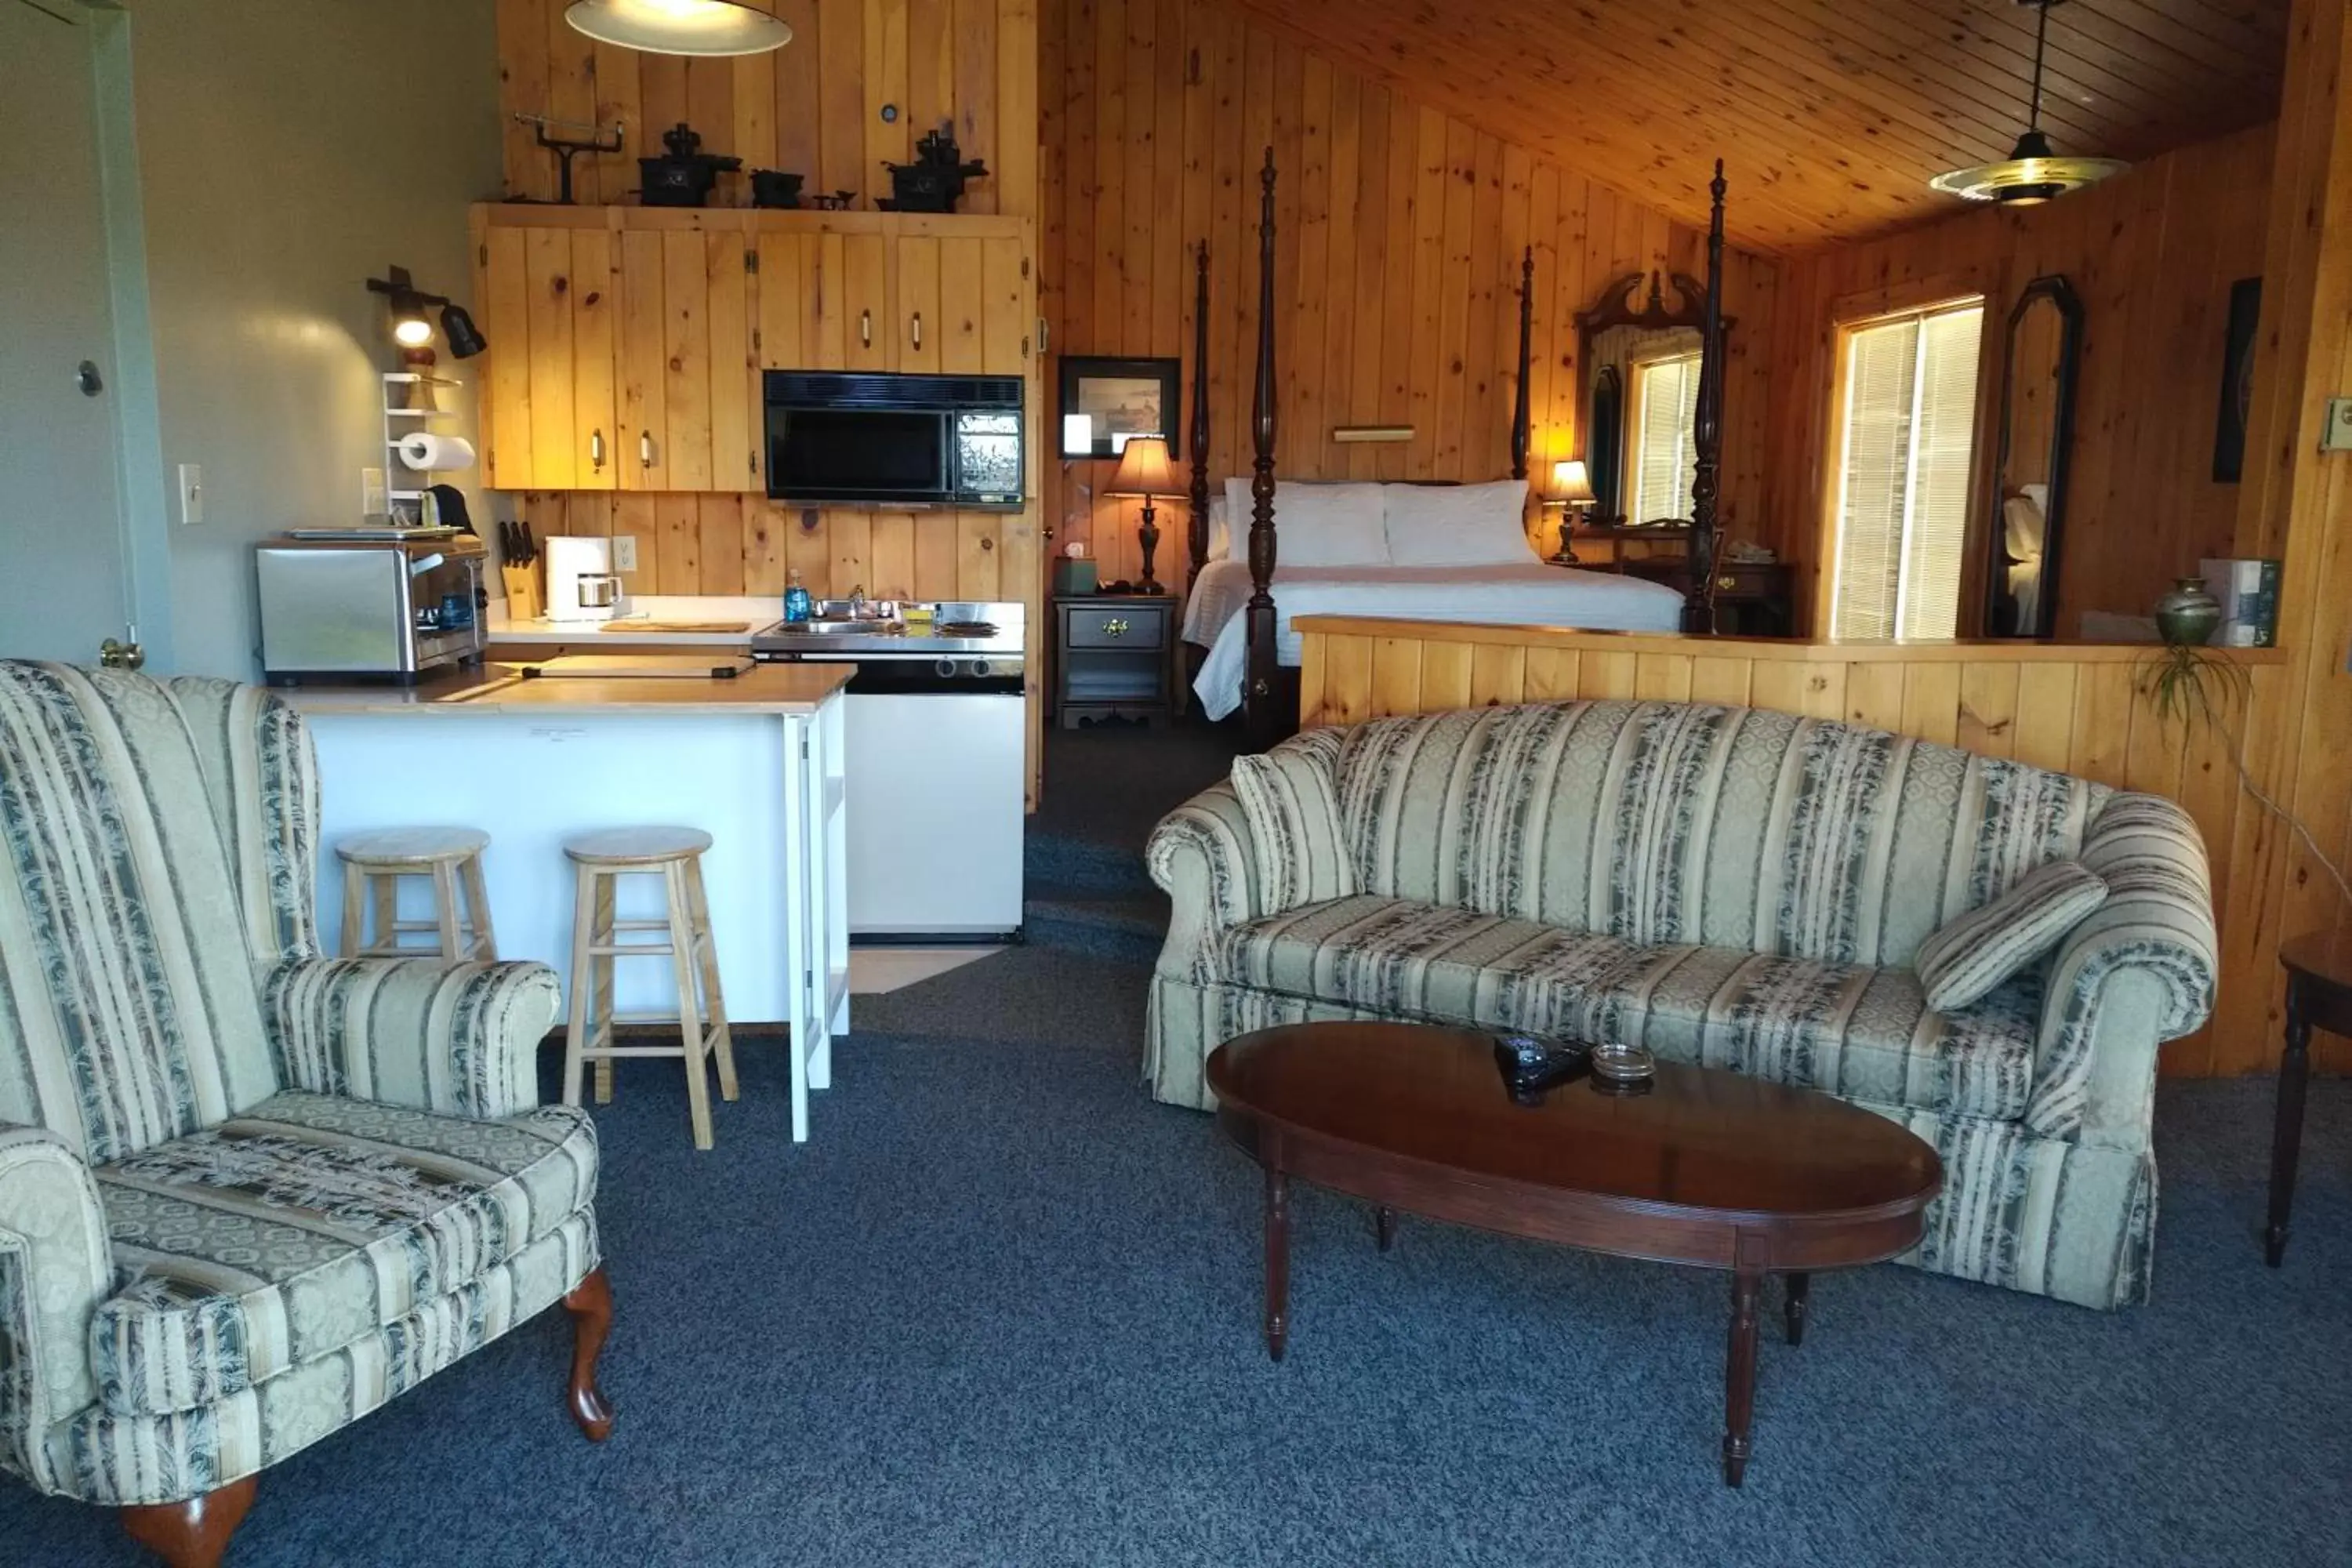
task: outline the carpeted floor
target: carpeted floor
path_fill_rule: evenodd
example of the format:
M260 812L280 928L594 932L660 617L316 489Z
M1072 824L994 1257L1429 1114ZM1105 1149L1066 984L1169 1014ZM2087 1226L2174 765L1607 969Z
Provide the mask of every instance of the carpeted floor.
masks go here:
M1276 1367L1259 1346L1258 1181L1205 1116L1151 1104L1135 1080L1142 972L1033 947L865 1003L804 1147L789 1144L780 1052L747 1047L742 1101L720 1110L716 1152L691 1152L679 1079L668 1063L624 1063L621 1098L601 1119L608 1161L601 1205L618 1312L603 1376L620 1417L609 1445L587 1446L560 1408L569 1333L561 1313L541 1320L266 1476L231 1564L498 1568L561 1564L2325 1564L2352 1561L2344 1479L2352 1454L2352 1093L2332 1083L2315 1092L2297 1237L2283 1271L2263 1268L2256 1244L2270 1104L2266 1083L2166 1085L2158 1129L2165 1182L2155 1303L2110 1316L1885 1267L1819 1281L1806 1346L1764 1345L1754 1468L1739 1493L1716 1478L1727 1288L1719 1276L1609 1260L1411 1221L1383 1258L1360 1205L1310 1191L1299 1200L1291 1355ZM133 1563L109 1517L0 1482L0 1562L48 1565Z

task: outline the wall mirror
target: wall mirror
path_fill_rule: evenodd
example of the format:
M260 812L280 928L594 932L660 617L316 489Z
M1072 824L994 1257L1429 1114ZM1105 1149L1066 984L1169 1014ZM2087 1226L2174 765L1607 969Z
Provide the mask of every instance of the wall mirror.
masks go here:
M2084 312L2079 298L2063 277L2044 276L2028 285L2009 315L2003 363L1993 517L1990 520L1984 629L1988 636L2042 638L2053 634L2065 506L2072 416Z
M1591 308L1576 314L1579 341L1579 424L1595 500L1590 521L1605 527L1688 522L1696 466L1694 431L1703 342L1705 289L1684 273L1636 273L1612 281ZM1670 284L1677 300L1670 308L1663 294ZM1722 319L1727 342L1734 321Z

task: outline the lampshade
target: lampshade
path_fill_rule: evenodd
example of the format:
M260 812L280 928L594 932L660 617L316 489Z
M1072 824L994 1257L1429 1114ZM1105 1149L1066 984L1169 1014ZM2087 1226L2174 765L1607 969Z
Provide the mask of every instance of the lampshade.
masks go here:
M1118 468L1105 494L1153 497L1179 495L1184 491L1169 454L1166 439L1159 437L1133 437L1127 441Z
M703 57L744 56L773 50L792 40L792 28L778 17L733 0L574 0L565 10L565 20L573 29L599 41L654 53Z
M1566 459L1554 462L1547 499L1556 502L1575 503L1591 501L1596 499L1585 464L1581 459Z

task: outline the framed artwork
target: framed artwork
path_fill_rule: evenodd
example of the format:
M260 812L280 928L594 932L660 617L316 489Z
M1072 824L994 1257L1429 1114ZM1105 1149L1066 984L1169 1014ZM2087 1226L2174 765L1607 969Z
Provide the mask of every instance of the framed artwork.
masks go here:
M1164 437L1171 459L1178 458L1181 423L1180 362L1177 358L1135 358L1066 355L1060 361L1059 456L1066 458L1117 458L1129 439L1142 435Z
M2212 472L2215 482L2237 483L2242 475L2252 389L2252 373L2262 284L2260 277L2237 280L2231 288Z

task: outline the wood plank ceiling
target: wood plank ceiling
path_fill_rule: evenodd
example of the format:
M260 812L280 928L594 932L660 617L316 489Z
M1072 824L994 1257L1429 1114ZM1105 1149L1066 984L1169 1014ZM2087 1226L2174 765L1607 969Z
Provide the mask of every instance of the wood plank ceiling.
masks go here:
M1961 204L1927 189L1936 173L2004 157L2025 123L2036 14L2012 0L1238 0L1272 26L1487 132L1639 195L1686 222L1704 225L1711 160L1723 156L1730 184L1727 226L1740 243L1786 252L1877 234L1957 210ZM2058 153L2138 159L2266 121L2278 112L2288 0L2066 0L2052 13L2042 122Z

